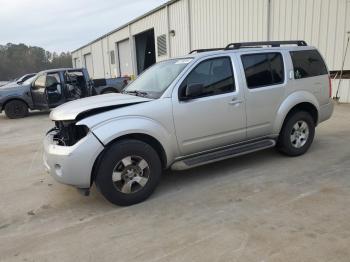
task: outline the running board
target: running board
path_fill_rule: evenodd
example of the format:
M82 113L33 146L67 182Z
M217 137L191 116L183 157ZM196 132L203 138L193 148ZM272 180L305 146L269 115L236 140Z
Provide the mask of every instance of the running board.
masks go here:
M172 170L184 170L206 164L222 160L239 156L243 155L257 151L273 147L276 145L276 141L272 139L266 139L244 144L242 144L223 149L221 149L198 155L179 160L172 164L171 167Z

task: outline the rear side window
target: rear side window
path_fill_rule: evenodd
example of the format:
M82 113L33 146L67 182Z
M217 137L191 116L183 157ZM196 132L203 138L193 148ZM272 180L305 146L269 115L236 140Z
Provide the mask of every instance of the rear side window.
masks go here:
M252 89L272 85L280 84L284 82L284 70L283 59L281 53L261 53L257 54L252 54L242 55L242 61L245 73L247 84L249 89Z
M306 50L304 51L292 51L290 52L293 64L294 70L294 75L295 79L298 79L310 77L321 75L328 74L328 72L325 64L322 58L317 50Z

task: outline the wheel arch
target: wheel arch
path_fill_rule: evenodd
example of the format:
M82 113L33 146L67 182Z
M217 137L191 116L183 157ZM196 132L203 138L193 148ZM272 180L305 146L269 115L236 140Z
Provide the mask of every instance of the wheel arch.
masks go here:
M29 109L31 109L31 108L27 101L26 102L23 98L17 97L11 97L9 98L3 102L2 107L0 110L0 112L5 109L5 107L9 102L14 101L20 101L26 104Z
M105 145L105 149L99 154L95 161L93 166L91 175L90 186L92 185L96 177L98 169L104 154L105 154L107 148L111 145L119 141L120 141L128 139L138 140L143 142L151 146L157 153L161 161L162 167L164 170L167 166L167 155L163 146L157 139L150 135L143 133L131 133L129 134L122 135L118 137L117 137L110 141Z
M287 97L281 105L278 110L276 116L277 116L274 124L273 131L275 134L279 134L284 124L289 117L294 113L298 111L305 111L309 113L314 120L316 127L319 120L319 105L317 100L311 93L304 91L299 91L301 92L296 92Z
M101 94L104 94L109 91L113 91L115 93L119 93L120 92L117 88L109 86L104 88L103 88L101 92Z

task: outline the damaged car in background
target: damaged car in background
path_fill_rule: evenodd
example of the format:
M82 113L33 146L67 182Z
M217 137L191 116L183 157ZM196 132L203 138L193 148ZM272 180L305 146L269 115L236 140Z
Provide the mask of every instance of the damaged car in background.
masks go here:
M46 70L38 73L33 76L28 78L24 81L19 81L0 87L0 113L4 110L7 117L12 119L17 118L21 118L27 116L30 110L45 110L56 107L66 102L93 95L93 87L86 69L81 69L65 68L63 69L56 69Z
M5 111L6 116L13 119L18 118L22 118L28 115L29 110L46 110L51 109L70 101L95 95L110 93L116 93L121 92L128 83L129 77L122 77L114 79L101 79L91 80L86 69L62 68L64 69L52 69L43 71L36 74L28 74L13 82L7 84L0 87L0 112Z

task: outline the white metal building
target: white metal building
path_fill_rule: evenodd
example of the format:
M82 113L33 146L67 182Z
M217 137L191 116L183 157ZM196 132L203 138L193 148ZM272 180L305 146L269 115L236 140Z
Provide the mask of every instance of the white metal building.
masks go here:
M107 78L128 75L136 75L154 63L169 58L184 55L195 49L219 47L223 47L232 42L256 41L265 40L304 40L310 45L317 46L325 58L330 70L341 70L348 37L347 33L350 29L350 0L172 0L148 13L72 52L73 58L73 66L78 67L86 67L93 78ZM342 81L340 93L342 101L350 101L350 80L346 79ZM344 67L345 71L350 69L350 50L348 50Z

